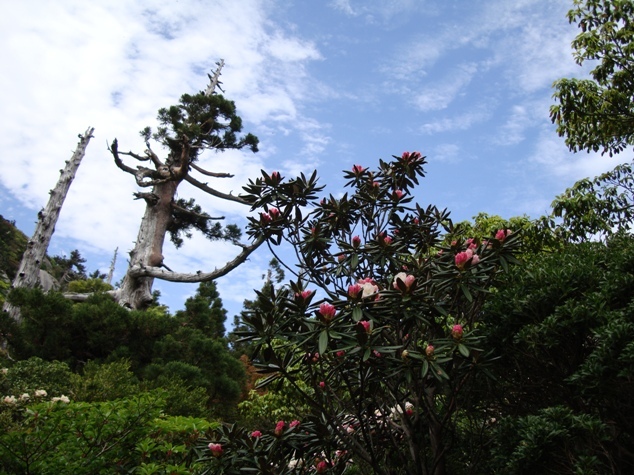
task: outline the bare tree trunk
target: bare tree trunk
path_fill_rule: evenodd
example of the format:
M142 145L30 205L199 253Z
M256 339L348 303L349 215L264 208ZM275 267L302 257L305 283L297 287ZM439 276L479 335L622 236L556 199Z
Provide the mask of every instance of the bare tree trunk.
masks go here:
M142 220L134 248L130 253L130 268L137 266L146 267L162 267L164 258L162 253L165 236L172 216L172 205L180 180L176 180L155 185L152 192L143 196L147 203L145 213ZM141 309L147 307L153 300L152 289L154 277L142 276L134 276L127 272L118 291L117 300L123 306L134 309Z
M118 247L114 250L114 255L110 266L109 271L106 282L109 284L113 283L112 282L114 272L117 258L118 251Z
M38 220L34 234L27 244L19 269L13 282L12 288L35 288L39 283L39 276L40 266L45 256L65 199L85 152L95 128L89 127L83 136L79 136L80 140L75 151L70 160L66 162L65 168L61 171L61 175L54 189L50 191L50 198L45 208L38 213ZM3 310L17 322L21 320L19 308L5 302Z

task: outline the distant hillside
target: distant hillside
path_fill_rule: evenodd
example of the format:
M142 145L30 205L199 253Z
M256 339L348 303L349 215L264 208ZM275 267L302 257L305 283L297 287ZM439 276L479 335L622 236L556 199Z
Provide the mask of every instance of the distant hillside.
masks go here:
M14 222L7 220L0 214L0 275L5 273L12 282L19 267L22 255L26 249L28 238L25 234L16 227Z

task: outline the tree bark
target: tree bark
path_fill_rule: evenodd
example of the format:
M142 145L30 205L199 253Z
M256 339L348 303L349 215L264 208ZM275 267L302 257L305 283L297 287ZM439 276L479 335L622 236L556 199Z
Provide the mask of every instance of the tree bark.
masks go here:
M180 181L175 180L155 185L152 192L158 198L152 203L147 201L145 213L142 219L134 249L130 253L129 268L142 267L159 267L163 266L164 257L162 252L166 233L172 216L171 206ZM137 276L128 271L125 276L119 290L118 299L119 303L127 308L138 309L145 308L153 301L152 290L154 276Z
M38 213L38 220L34 234L27 244L27 248L23 255L19 269L13 282L12 288L35 288L39 283L39 274L40 266L45 256L65 199L93 133L94 128L89 127L83 135L79 135L80 140L75 151L70 160L66 162L65 168L61 171L61 175L54 189L50 191L50 198L45 208ZM12 318L19 323L21 319L19 308L6 302L3 309Z

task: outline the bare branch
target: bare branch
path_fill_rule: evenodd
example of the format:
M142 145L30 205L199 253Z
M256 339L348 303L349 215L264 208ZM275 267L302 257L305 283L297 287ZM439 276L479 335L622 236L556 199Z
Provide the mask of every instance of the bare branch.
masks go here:
M222 220L226 218L224 216L218 217L213 217L195 212L179 206L174 203L171 204L171 205L173 209L186 214L193 216L197 218L211 220Z
M83 302L87 300L95 294L93 293L74 293L68 292L63 294L64 298L73 301L79 302ZM104 292L102 293L112 296L116 300L120 291L118 288L117 290L113 290Z
M262 235L252 244L248 246L244 246L242 252L222 267L211 272L204 273L200 271L194 274L171 272L167 271L160 267L148 267L137 265L130 267L128 274L132 278L145 277L151 277L173 282L196 283L214 280L225 275L243 263L253 251L266 241L266 236Z
M226 173L222 173L210 172L200 167L194 163L190 163L190 166L196 170L204 175L212 177L223 178L231 178L235 176L232 174Z
M210 83L205 91L205 96L209 96L215 93L216 88L220 89L220 91L224 93L224 92L220 86L221 82L220 83L219 79L221 72L221 70L224 65L224 59L220 59L220 61L216 63L219 67L214 71L213 76L208 73L209 80L210 78Z
M136 170L124 164L119 155L118 146L118 141L116 138L109 147L109 150L112 154L114 158L115 163L117 167L126 172L133 175L136 175Z
M159 196L154 193L150 192L134 192L133 195L135 199L144 199L148 205L153 206L157 204L159 200Z
M241 197L223 193L216 190L210 187L206 184L200 182L189 175L184 176L184 180L203 191L213 196L227 200L236 202L247 205L251 205Z
M148 156L157 168L164 166L164 164L154 152L151 148L149 142L146 142L147 149L145 151L146 156Z

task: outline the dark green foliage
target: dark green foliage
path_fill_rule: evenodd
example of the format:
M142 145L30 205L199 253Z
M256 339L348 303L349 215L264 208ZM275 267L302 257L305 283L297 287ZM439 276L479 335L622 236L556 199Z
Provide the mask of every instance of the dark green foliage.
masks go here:
M11 281L15 278L15 275L19 267L22 255L26 248L28 237L15 227L15 222L5 220L0 214L0 273L5 272Z
M71 394L73 400L91 402L101 402L129 397L136 394L140 391L138 378L130 371L130 362L125 360L104 364L99 364L93 361L89 361L83 368L82 374L73 374L71 378L73 382Z
M195 229L202 233L208 240L224 240L229 241L235 244L239 241L241 235L241 231L237 225L230 224L223 227L219 222L213 223L212 219L219 219L223 217L214 218L205 213L199 205L195 204L193 199L186 200L179 198L173 204L172 217L168 226L167 231L173 244L178 248L184 243L183 235L189 239L192 235L191 230Z
M554 83L555 90L554 97L558 104L551 107L551 120L557 124L558 135L565 136L567 144L572 151L582 150L607 152L610 156L632 146L634 142L634 4L629 0L574 0L574 8L568 12L569 21L578 25L581 31L572 44L575 59L579 65L589 62L593 67L590 73L592 79L562 79Z
M213 338L219 338L224 337L226 316L226 311L222 305L222 301L219 297L215 283L214 281L200 283L198 288L194 297L188 298L185 303L185 309L180 311L176 312L175 316L181 325L199 330L206 335Z
M49 271L58 282L65 288L70 281L87 279L86 268L84 264L86 263L86 259L82 257L79 251L75 249L71 252L69 257L63 256L53 256L50 261Z
M148 388L169 387L183 393L178 397L168 397L167 408L176 410L178 415L201 415L207 402L207 410L226 412L236 404L242 393L245 382L244 364L230 355L227 343L223 337L226 314L213 282L201 284L195 296L187 300L185 309L173 317L165 313L161 307L153 307L145 311L129 311L118 305L105 294L95 294L83 303L71 303L58 293L43 294L40 290L21 289L11 294L11 298L21 305L24 318L20 327L4 315L0 317L11 335L9 340L12 356L22 359L36 356L49 360L65 361L74 371L88 371L83 386L77 389L90 401L112 396L118 388L125 393L124 387L132 388L135 384L123 368L115 365L109 369L86 362L102 363L126 360L125 364ZM118 381L109 393L104 386L104 395L92 394L102 378ZM85 387L91 377L94 382Z
M276 257L269 262L269 268L266 274L262 276L264 283L262 288L256 295L254 300L245 299L243 303L243 311L238 315L234 316L233 330L228 336L228 340L230 344L233 354L238 357L245 355L250 361L253 357L254 349L253 343L241 340L240 334L248 329L244 322L244 318L251 312L264 305L266 299L270 298L273 290L273 286L282 282L285 276L284 271Z
M234 102L226 99L220 94L214 94L206 95L202 92L194 95L186 94L181 96L179 105L172 106L160 109L158 113L159 126L156 133L152 134L151 130L147 127L141 134L147 142L151 137L169 149L174 160L181 160L181 155L184 149L189 153L189 160L193 162L202 150L209 148L221 150L247 147L257 153L258 139L250 133L239 139L237 135L242 129L242 121L236 113L236 108ZM187 142L187 148L182 146Z
M634 218L634 172L631 162L617 166L612 170L592 179L582 179L556 198L552 204L552 218L561 218L561 222L556 224L554 219L547 223L556 236L566 241L578 242L600 237L604 238L620 231L628 230Z
M634 465L634 409L631 396L634 388L634 237L626 235L616 235L605 244L595 242L569 246L559 253L535 255L522 269L516 269L507 276L506 283L485 306L487 341L486 346L501 356L494 369L498 379L488 413L504 422L496 436L498 461L513 453L513 466L527 465L542 450L544 460L556 456L557 473L630 473ZM556 435L544 437L539 424L554 424ZM584 464L598 469L574 472ZM508 433L518 432L518 438L509 438ZM536 473L528 470L503 473Z
M0 376L0 395L19 395L25 393L33 395L36 390L41 389L46 390L49 396L54 396L69 395L71 392L73 375L68 366L64 363L57 361L48 362L37 357L33 357L26 360L18 361L11 365L4 377Z

